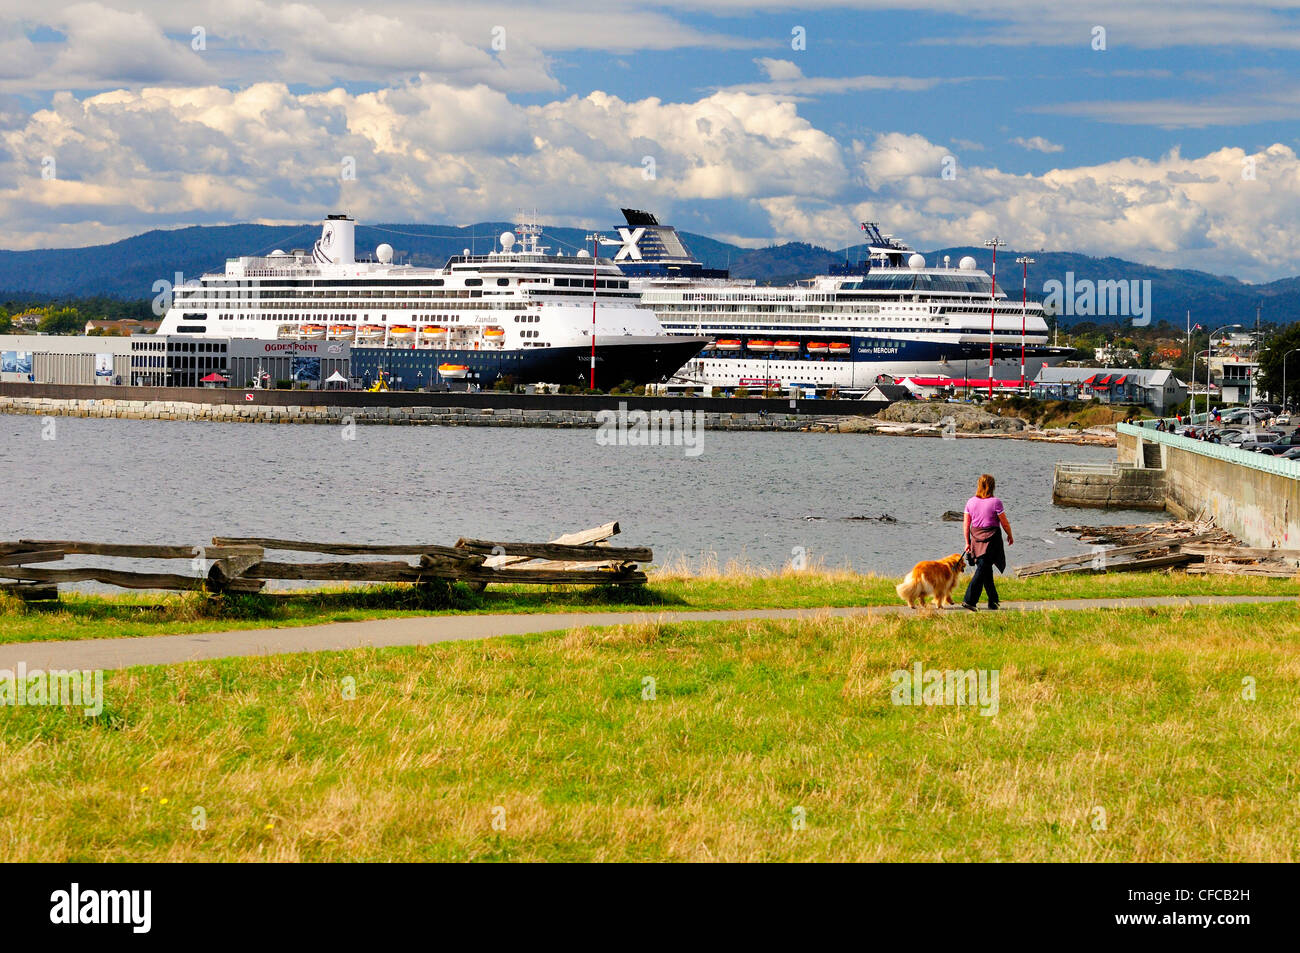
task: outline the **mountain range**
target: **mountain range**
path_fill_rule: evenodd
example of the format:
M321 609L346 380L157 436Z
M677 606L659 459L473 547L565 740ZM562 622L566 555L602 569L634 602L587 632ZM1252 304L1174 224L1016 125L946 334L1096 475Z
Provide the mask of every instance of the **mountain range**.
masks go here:
M124 299L152 299L158 280L174 281L178 271L187 279L223 268L226 258L310 247L319 234L320 225L274 226L248 224L153 230L109 244L73 248L20 251L0 250L0 300L30 298L53 300L101 295ZM1007 249L999 253L999 285L1013 297L1020 292L1021 272L1014 259L1027 253L1036 259L1029 277L1030 296L1042 298L1045 284L1053 280L1066 284L1070 272L1076 286L1083 281L1150 281L1150 318L1182 327L1189 311L1193 322L1210 328L1229 323L1253 325L1258 305L1264 321L1286 323L1300 320L1300 276L1257 285L1194 270L1165 269L1117 258L1098 258L1071 252ZM733 276L778 285L824 273L830 265L856 261L863 256L863 245L834 250L804 243L788 243L755 249L747 248L684 231L682 236L694 254L709 268L729 268ZM355 238L359 255L386 241L396 249L398 261L438 267L466 248L479 254L491 250L499 233L513 227L508 222L485 222L467 226L421 225L358 225ZM585 229L547 227L543 242L569 255L585 247ZM931 264L972 254L986 271L991 263L988 248L954 247L922 253ZM1062 312L1062 326L1085 320L1112 320Z

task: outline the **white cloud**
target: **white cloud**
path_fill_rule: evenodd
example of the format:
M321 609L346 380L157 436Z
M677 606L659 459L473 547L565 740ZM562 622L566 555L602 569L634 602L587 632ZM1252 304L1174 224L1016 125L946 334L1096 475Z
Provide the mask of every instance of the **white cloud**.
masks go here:
M1010 138L1009 142L1027 150L1048 153L1064 152L1064 146L1053 143L1041 136L1034 136L1029 138L1019 137Z

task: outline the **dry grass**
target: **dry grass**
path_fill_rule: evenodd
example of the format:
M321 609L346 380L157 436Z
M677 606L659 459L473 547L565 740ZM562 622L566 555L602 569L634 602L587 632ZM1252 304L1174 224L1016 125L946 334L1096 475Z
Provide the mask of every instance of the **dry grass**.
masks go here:
M472 643L190 664L110 674L103 716L94 721L61 709L0 710L0 748L8 781L0 791L0 860L855 860L1300 860L1296 714L1300 713L1300 624L1291 605L1208 609L929 616L624 626ZM985 718L972 708L894 706L888 674L919 661L928 669L999 669L1000 712ZM1242 699L1242 678L1256 679L1256 700ZM191 828L196 805L206 809L206 829ZM806 811L806 829L794 830L795 807ZM1106 810L1105 830L1092 827L1097 807ZM343 697L347 678L356 680L355 699Z

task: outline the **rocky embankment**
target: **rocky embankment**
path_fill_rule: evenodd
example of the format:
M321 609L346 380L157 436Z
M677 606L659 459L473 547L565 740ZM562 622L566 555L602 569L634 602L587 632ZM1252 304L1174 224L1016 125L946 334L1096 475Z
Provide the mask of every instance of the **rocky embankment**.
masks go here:
M808 428L829 432L961 438L1003 438L1102 446L1114 446L1116 442L1115 430L1111 427L1039 429L1018 417L1000 416L970 405L920 401L902 401L890 405L874 417L861 416L823 419Z

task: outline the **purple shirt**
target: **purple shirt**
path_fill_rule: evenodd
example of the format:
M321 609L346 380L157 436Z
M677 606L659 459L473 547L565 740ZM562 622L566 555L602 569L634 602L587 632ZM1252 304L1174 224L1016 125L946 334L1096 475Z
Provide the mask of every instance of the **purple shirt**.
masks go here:
M971 516L971 527L991 527L999 525L998 515L1004 512L1002 501L996 497L972 497L967 502L965 512Z

